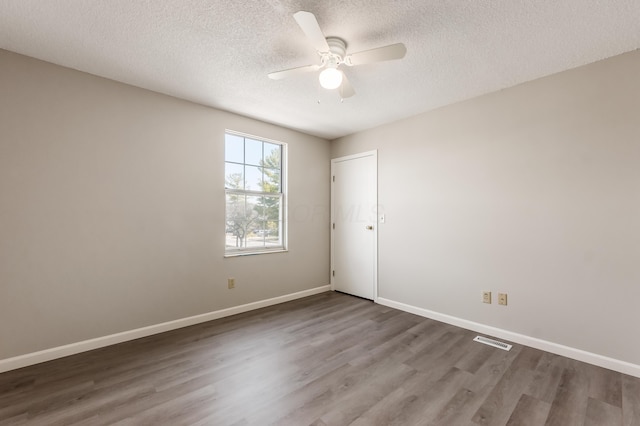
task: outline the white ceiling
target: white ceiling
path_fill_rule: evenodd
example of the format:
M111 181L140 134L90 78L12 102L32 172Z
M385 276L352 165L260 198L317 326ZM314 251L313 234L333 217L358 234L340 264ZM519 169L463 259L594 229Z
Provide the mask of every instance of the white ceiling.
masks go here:
M104 77L332 139L439 107L640 48L640 0L325 0L319 1L297 0L225 1L217 0L0 0L0 48ZM344 71L358 94L341 104L336 94L319 88L315 73L278 81L269 80L266 73L317 62L317 55L291 15L301 9L315 14L326 36L338 36L346 40L350 53L403 41L409 51L403 60L352 67Z

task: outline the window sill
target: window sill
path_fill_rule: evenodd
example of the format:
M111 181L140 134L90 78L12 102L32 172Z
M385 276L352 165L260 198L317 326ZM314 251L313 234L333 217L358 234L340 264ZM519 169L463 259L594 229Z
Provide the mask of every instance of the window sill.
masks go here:
M288 252L288 249L278 248L271 250L249 251L245 251L229 252L225 253L224 258L240 257L245 256L250 256L267 254L280 253Z

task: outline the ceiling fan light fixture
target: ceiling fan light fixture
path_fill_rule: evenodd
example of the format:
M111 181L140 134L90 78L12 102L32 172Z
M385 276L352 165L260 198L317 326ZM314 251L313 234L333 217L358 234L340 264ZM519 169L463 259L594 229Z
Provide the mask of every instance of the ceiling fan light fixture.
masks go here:
M338 88L342 84L343 75L341 71L334 67L330 67L323 70L319 75L319 81L321 86L326 89L330 90Z
M353 97L356 93L345 74L338 67L343 66L352 66L399 59L403 58L406 53L406 48L403 43L398 43L353 53L347 53L347 43L343 39L336 37L325 37L313 13L305 11L299 11L294 14L294 18L302 31L315 49L321 60L321 64L303 66L270 73L268 77L274 80L278 80L303 73L320 70L319 77L319 82L322 88L329 90L336 90L341 99Z

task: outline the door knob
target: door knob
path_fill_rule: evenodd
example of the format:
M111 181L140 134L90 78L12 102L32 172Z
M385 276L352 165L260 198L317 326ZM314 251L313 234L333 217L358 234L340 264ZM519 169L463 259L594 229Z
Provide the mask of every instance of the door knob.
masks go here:
M373 226L371 225L367 225L366 228L368 230L373 230Z

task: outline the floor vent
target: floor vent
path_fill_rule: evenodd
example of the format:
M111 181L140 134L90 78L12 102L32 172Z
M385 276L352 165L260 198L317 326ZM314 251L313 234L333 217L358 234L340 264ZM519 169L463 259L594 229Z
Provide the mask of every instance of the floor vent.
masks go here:
M508 351L512 348L512 345L488 338L480 336L476 336L473 340L477 342L478 342L498 348L503 350Z

